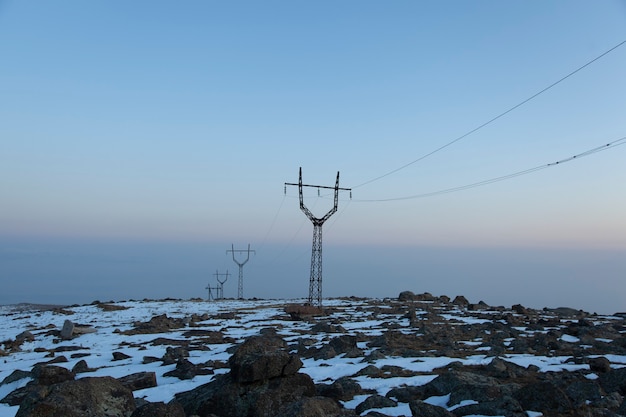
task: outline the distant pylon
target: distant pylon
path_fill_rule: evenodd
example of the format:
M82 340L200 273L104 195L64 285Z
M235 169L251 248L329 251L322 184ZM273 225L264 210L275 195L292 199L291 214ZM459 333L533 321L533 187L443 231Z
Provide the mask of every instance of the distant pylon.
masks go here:
M299 175L299 181L297 184L293 183L285 183L285 193L287 185L297 185L299 189L300 208L313 224L313 235L309 292L308 302L312 305L322 306L322 225L337 211L339 190L351 191L351 188L339 188L339 172L337 172L336 183L334 187L328 186L310 185L302 183L302 169L300 166ZM320 218L315 217L309 209L304 205L303 192L303 187L314 187L320 189L334 189L334 206L326 215Z
M220 300L224 298L223 291L223 286L226 281L227 281L229 274L228 270L224 273L220 274L216 269L216 271L215 275L219 285L217 287L217 299L221 299ZM225 277L223 281L220 279L221 275Z
M243 299L243 266L249 261L249 256L251 252L255 254L255 250L250 250L250 244L248 244L247 250L243 249L243 250L234 250L234 244L232 244L231 249L226 251L226 253L232 252L233 260L239 267L238 288L238 299ZM246 259L242 262L238 261L235 257L235 252L240 253L246 253L247 255Z

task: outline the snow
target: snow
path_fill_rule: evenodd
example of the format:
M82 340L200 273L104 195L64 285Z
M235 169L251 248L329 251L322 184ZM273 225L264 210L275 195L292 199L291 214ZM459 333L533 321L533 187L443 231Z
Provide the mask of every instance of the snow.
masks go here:
M114 304L128 308L124 310L104 311L96 305L77 306L64 308L74 314L67 315L52 311L16 311L8 306L0 306L0 341L11 340L27 329L34 335L34 340L22 344L21 351L12 353L0 361L0 382L17 369L29 371L35 364L50 360L46 355L52 350L64 346L81 349L55 353L67 357L67 362L55 364L71 370L82 359L97 371L79 374L77 378L91 376L105 376L120 377L139 372L156 372L158 386L133 392L136 397L155 402L172 400L176 393L186 391L211 381L217 375L228 372L227 368L215 369L215 374L199 376L186 380L163 376L176 365L163 366L161 362L143 363L144 356L162 357L168 346L151 343L158 337L183 341L188 327L158 334L125 335L119 332L134 329L134 322L148 322L153 316L165 314L173 318L186 318L207 313L209 319L194 325L193 329L219 331L237 343L267 327L274 327L287 342L303 337L314 339L318 347L339 334L313 334L309 332L314 323L290 320L283 308L289 304L302 304L306 300L228 300L216 302L168 300L164 301L127 301ZM370 364L380 368L387 365L396 366L418 374L414 376L381 378L365 376L353 377L363 388L374 390L381 395L386 395L391 389L402 386L418 386L426 384L436 378L435 369L457 362L467 365L483 365L492 362L488 347L481 347L483 341L479 338L461 343L476 354L463 358L423 356L415 358L387 357L371 363L363 362L361 358L347 358L342 355L326 360L303 358L301 372L308 374L317 383L331 383L341 377L353 375ZM379 335L386 331L389 323L399 326L396 331L414 332L406 318L385 311L374 316L366 309L368 301L351 299L324 299L325 307L337 307L337 311L329 317L338 321L348 334ZM500 358L524 367L535 365L543 372L555 372L588 369L588 365L566 363L567 357L534 356L529 354L505 354ZM230 355L227 351L234 343L206 344L206 350L190 350L189 360L197 364L209 361L227 361ZM61 329L66 318L77 324L92 326L97 331L66 341L58 341L49 331ZM472 316L469 312L455 309L439 315L453 324L480 324L491 320ZM396 406L374 410L390 416L411 415L408 404L400 403ZM29 382L28 378L0 386L0 399ZM427 398L427 403L448 408L449 396ZM606 355L613 367L626 366L626 356ZM0 404L0 417L14 417L18 408ZM354 408L369 396L361 395L343 403L346 408ZM123 352L131 358L112 362L112 352ZM576 337L563 334L561 341L574 344L581 341ZM365 342L359 342L357 346L366 352L370 350ZM221 313L235 313L233 318L219 318ZM542 414L528 412L529 417L535 417ZM506 346L514 339L505 339ZM526 332L526 328L520 327L519 332ZM587 378L598 378L594 373ZM74 354L87 354L81 358ZM415 311L418 316L425 312Z

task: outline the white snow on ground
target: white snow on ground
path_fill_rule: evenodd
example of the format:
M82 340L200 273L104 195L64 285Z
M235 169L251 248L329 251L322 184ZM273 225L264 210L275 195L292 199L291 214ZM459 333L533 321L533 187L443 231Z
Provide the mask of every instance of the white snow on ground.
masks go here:
M0 306L0 341L11 340L28 329L34 336L34 341L23 343L20 351L0 358L0 383L15 370L29 371L35 364L51 360L47 352L61 346L78 346L82 349L56 353L66 357L69 361L55 364L70 369L83 358L91 368L97 368L96 372L82 373L76 377L97 376L120 377L141 371L156 372L158 386L133 392L135 396L154 402L172 400L175 393L186 391L211 381L215 375L197 376L189 380L163 376L176 365L163 366L161 362L143 363L144 356L162 357L166 351L167 345L155 345L150 342L160 337L182 340L189 327L158 334L123 335L119 332L134 328L134 322L147 322L154 316L165 314L169 317L182 318L206 314L214 317L194 325L193 330L219 331L237 343L267 327L273 326L289 343L303 336L317 341L316 346L321 346L325 340L340 334L311 334L307 332L314 324L290 319L283 309L287 304L302 304L306 300L228 300L216 302L167 300L163 301L130 301L115 303L129 309L116 311L104 311L96 305L77 306L64 309L74 313L67 315L51 311L16 311L10 306ZM370 364L380 368L386 365L397 366L420 374L416 376L383 378L363 376L353 377L363 388L375 390L379 395L386 395L394 387L425 385L436 377L432 370L457 362L467 365L487 364L492 360L487 349L480 347L481 340L468 340L462 343L469 349L475 348L475 354L464 358L438 357L427 356L416 358L388 357L371 363L363 362L361 358L346 358L342 355L326 360L302 359L303 365L301 372L308 374L317 383L330 383L343 376L351 376ZM368 300L344 299L324 299L324 307L336 307L337 311L329 317L337 320L348 334L381 335L392 321L402 333L416 332L405 317L381 312L374 316L366 308ZM542 372L582 370L585 366L565 362L569 357L552 357L515 354L505 354L501 358L524 367L535 364ZM209 344L206 350L190 350L189 360L196 364L210 361L227 361L230 355L227 351L233 343ZM66 341L60 341L49 333L53 329L60 330L66 318L77 324L92 326L97 331ZM457 325L489 322L484 311L480 317L472 316L471 312L454 309L439 315ZM396 406L375 410L391 416L411 415L408 404L400 403ZM0 398L27 383L27 378L0 386ZM0 404L0 417L14 417L18 408ZM614 367L626 366L626 356L606 355ZM427 398L428 403L447 407L448 397ZM343 404L348 408L354 408L368 396L359 396ZM130 359L112 362L112 352L124 352ZM561 339L568 343L580 343L579 338L563 335ZM371 351L363 341L358 346L367 352ZM227 318L220 318L220 313L235 313ZM84 353L88 356L71 358L76 353ZM225 368L215 370L216 374L227 372ZM524 334L525 328L521 327L517 329ZM415 311L418 316L425 312ZM384 310L382 303L378 310Z

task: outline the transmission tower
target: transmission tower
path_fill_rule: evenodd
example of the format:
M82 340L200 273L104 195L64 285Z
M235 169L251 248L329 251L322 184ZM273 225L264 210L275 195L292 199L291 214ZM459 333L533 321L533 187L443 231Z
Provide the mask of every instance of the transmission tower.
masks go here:
M222 273L220 274L216 269L216 271L215 275L219 285L216 287L217 293L217 299L221 299L220 300L224 298L223 293L223 284L227 281L229 274L228 270L227 269L226 273ZM223 281L219 278L223 276L225 277Z
M310 185L302 183L302 169L300 166L299 175L299 183L285 183L285 193L287 185L297 185L299 189L300 208L313 224L313 233L311 265L308 300L309 304L321 307L322 303L322 225L337 211L339 190L351 191L351 188L339 188L339 172L337 172L336 182L334 187L328 186ZM304 205L303 192L303 187L313 187L318 189L318 194L320 189L334 189L334 206L326 215L320 218L315 217L309 209Z
M228 271L227 269L225 273L220 274L216 269L215 272L215 279L217 279L218 286L214 288L216 291L218 300L222 300L224 297L224 283L229 280L228 279ZM225 277L223 282L220 278L221 277Z
M234 248L234 244L232 244L231 249L226 251L226 253L232 252L233 260L239 267L238 288L238 299L243 299L243 266L248 262L249 258L251 252L255 254L255 250L250 250L250 243L247 249L235 250ZM246 253L247 255L246 259L242 262L238 261L235 257L235 253Z

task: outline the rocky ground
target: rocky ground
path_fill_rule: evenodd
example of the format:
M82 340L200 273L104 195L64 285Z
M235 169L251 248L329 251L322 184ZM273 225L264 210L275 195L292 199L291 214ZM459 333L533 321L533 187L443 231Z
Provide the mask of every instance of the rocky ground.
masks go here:
M49 416L201 416L441 416L626 416L626 327L622 316L600 316L568 308L535 310L516 305L509 308L470 303L464 298L405 292L393 299L365 299L349 298L326 300L324 310L279 300L258 300L207 302L200 300L133 301L40 309L24 306L3 309L0 348L0 416L38 417Z

